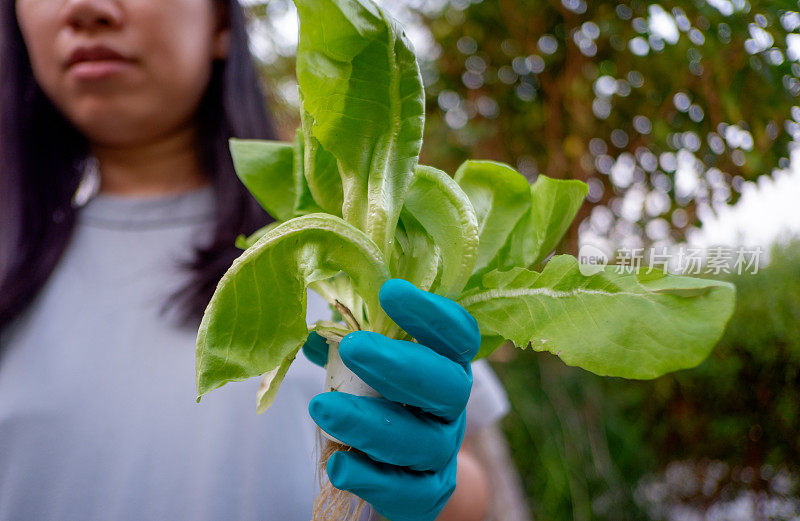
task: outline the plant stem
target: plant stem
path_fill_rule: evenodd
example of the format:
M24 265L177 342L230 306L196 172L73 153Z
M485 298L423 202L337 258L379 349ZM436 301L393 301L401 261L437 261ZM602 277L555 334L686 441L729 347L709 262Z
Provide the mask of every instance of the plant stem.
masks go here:
M349 308L348 308L337 299L334 302L334 306L336 309L342 316L345 321L352 329L357 331L361 330L360 325L353 314Z

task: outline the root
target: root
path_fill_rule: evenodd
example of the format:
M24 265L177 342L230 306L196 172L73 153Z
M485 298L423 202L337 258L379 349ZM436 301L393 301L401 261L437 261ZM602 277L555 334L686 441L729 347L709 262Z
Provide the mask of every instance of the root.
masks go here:
M315 500L311 521L356 521L360 519L366 505L365 501L349 492L338 489L333 486L327 476L326 467L329 458L337 451L353 451L352 447L334 442L320 435L321 446L318 460L317 475L320 487L320 492Z

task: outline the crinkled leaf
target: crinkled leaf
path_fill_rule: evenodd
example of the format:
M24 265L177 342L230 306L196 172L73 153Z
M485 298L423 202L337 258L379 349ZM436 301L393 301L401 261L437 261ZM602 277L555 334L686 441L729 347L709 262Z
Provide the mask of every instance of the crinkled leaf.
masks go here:
M312 213L324 212L323 208L315 201L306 179L305 166L305 141L300 128L296 133L293 148L293 176L295 185L295 197L293 217L295 217Z
M405 200L405 208L424 228L441 250L442 262L441 278L434 290L441 294L452 298L458 295L473 271L479 246L478 239L478 221L468 198L455 181L442 171L428 166L421 165L417 167L413 181Z
M304 165L304 175L309 190L315 202L324 212L341 217L342 216L343 194L342 184L335 157L324 149L311 131L310 115L301 109L303 124L300 130L303 141L303 153L300 164Z
M485 274L482 278L482 288L490 289L497 288L503 288L508 286L517 287L530 287L539 277L539 273L522 267L514 267L508 270L493 270Z
M395 241L396 247L390 263L390 270L393 277L400 278L411 282L421 289L429 291L441 273L441 249L419 221L405 208L401 215L400 221L395 233Z
M459 301L477 320L483 335L511 340L515 345L556 354L567 364L581 367L598 374L640 379L657 377L667 372L695 366L703 360L721 335L733 309L734 287L724 282L657 273L655 277L643 277L634 273L617 273L618 267L606 266L600 273L583 275L575 258L565 255L553 257L539 276L525 276L519 269L507 276L500 273L489 278L496 287L471 292Z
M280 382L282 364L287 366L307 337L306 312L306 289L309 284L332 277L341 272L347 274L354 288L364 299L371 324L386 327L390 322L378 304L378 292L381 284L390 277L381 252L363 233L339 218L324 214L313 214L290 220L267 233L237 259L222 278L207 308L198 332L196 352L196 381L198 397L227 383L278 370L265 396Z
M531 206L531 188L526 178L508 165L491 161L466 161L458 169L454 177L457 183L466 194L475 210L478 224L479 243L473 278L469 284L471 286L478 282L482 274L491 269L497 255L508 239L518 221Z
M371 2L354 0L295 0L300 21L297 60L297 76L304 99L303 106L310 116L304 122L324 148L337 159L344 195L342 214L346 220L365 232L383 251L387 253L420 150L424 118L424 100L421 76L411 46L399 24Z
M571 225L588 191L588 186L579 180L559 180L540 175L531 187L532 204L530 209L517 224L509 242L506 258L500 267L519 266L533 266L542 261L558 244Z

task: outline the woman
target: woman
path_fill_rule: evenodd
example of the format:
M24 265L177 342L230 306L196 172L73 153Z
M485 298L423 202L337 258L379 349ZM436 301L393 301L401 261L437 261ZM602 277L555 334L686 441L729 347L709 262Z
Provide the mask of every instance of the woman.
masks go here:
M219 278L239 252L232 246L236 235L250 233L270 220L236 179L227 149L228 137L274 138L247 45L244 16L235 0L0 0L0 42L5 53L0 68L0 520L309 519L314 491L314 425L306 411L311 400L321 389L323 372L307 359L298 360L283 383L277 402L266 415L254 415L253 398L258 382L235 383L212 393L200 405L194 404L193 347L199 319ZM486 507L486 483L480 467L463 449L459 451L457 489L438 519L480 519ZM477 365L468 409L467 434L497 419L505 410L504 396L485 366ZM309 321L326 317L325 302L309 300ZM369 484L385 495L404 498L391 482ZM424 515L405 512L405 519L425 519Z

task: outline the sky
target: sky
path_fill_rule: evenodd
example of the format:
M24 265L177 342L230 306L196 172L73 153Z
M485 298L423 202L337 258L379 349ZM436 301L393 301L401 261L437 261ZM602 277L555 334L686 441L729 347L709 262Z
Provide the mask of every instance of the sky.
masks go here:
M762 175L755 181L745 183L740 197L736 204L719 208L715 214L702 221L699 230L689 236L689 243L706 247L715 245L759 247L767 248L775 242L784 242L793 235L800 236L800 150L795 149L792 154L789 168L782 170L776 170L770 175Z

